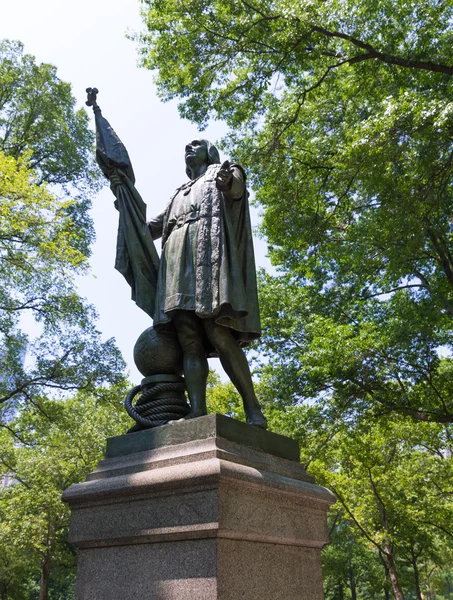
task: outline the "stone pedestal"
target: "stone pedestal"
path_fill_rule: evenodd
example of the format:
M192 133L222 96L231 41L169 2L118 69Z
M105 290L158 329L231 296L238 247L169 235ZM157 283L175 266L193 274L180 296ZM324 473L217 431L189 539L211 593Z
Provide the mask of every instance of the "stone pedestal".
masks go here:
M62 497L71 507L70 541L79 549L76 592L76 600L125 600L129 599L188 600L319 600L323 599L320 550L327 541L326 511L335 498L329 491L314 484L299 463L299 446L294 440L255 428L220 415L209 415L115 438L108 439L106 457L84 483L71 486Z

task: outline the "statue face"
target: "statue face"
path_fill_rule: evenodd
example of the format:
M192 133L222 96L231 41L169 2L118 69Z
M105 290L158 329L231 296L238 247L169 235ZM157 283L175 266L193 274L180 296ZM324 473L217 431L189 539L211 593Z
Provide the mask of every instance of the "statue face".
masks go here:
M194 140L185 146L185 161L188 166L193 166L197 164L208 164L208 157L207 146L202 141L198 140Z

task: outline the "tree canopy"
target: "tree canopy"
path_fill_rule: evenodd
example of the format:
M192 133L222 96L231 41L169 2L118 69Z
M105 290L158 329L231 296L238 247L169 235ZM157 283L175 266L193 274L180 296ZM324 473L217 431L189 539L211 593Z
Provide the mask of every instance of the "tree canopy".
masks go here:
M33 57L24 54L20 43L3 41L0 45L0 353L1 372L0 385L0 403L6 420L22 405L54 390L72 390L118 380L125 365L112 339L104 343L96 328L94 308L78 296L74 281L75 275L87 271L90 247L94 234L89 212L90 198L99 188L99 176L93 170L93 134L89 131L86 113L76 110L70 86L57 77L55 66L35 64Z
M269 240L271 261L287 274L282 278L263 280L271 291L263 291L263 308L281 316L278 306L265 305L274 288L287 290L292 283L298 291L295 321L306 374L318 372L298 393L313 398L327 391L339 396L344 385L350 398L421 419L453 422L453 406L450 394L453 302L452 213L453 106L451 99L453 69L451 3L387 2L297 2L282 0L255 4L244 0L208 2L204 1L152 0L142 2L146 31L138 36L143 66L156 70L158 88L165 99L179 97L181 114L203 126L209 117L222 118L232 127L224 146L246 166L259 203L263 208L263 231ZM276 322L264 342L268 351L283 337ZM343 355L339 346L347 340L350 351ZM286 347L290 353L294 345L289 339Z
M76 551L68 544L69 507L61 502L61 495L70 485L84 480L87 474L95 468L103 453L106 437L121 434L127 429L129 419L121 402L127 390L124 383L104 389L97 389L90 393L83 391L65 400L41 398L39 408L30 404L18 413L0 433L0 481L7 475L9 484L0 489L0 598L4 599L25 600L38 597L42 600L49 598L72 598L75 575Z
M70 84L61 80L57 75L56 67L49 64L36 64L34 57L23 52L23 45L16 41L2 40L0 44L0 148L4 153L17 159L21 158L25 152L31 151L28 166L39 174L39 182L43 181L79 190L87 190L92 193L97 177L93 154L93 134L88 127L89 119L85 110L76 108Z

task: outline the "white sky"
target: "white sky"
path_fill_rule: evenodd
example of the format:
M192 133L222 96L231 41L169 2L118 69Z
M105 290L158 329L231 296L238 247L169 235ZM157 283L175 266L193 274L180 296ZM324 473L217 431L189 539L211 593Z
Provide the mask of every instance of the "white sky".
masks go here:
M47 62L57 66L59 78L71 83L79 106L83 106L86 99L85 87L96 87L100 90L98 100L103 113L127 147L135 171L137 188L148 206L148 217L158 214L165 206L172 193L185 180L184 145L198 136L196 126L179 118L175 102L164 104L157 98L151 72L137 67L138 57L136 44L126 39L125 32L142 30L138 0L0 0L0 37L23 41L26 52L35 56L38 62ZM96 239L91 260L92 274L80 280L79 290L97 309L99 316L98 326L105 339L114 337L128 365L132 381L137 385L142 377L133 363L132 353L135 342L141 332L152 324L150 318L131 301L129 285L114 268L118 212L113 208L113 194L106 188L94 199L92 215L95 223ZM269 267L265 242L255 238L255 251L257 266ZM227 131L222 123L214 123L202 134L214 143ZM221 372L220 362L211 360L211 367ZM257 225L258 219L257 211L252 211L252 222Z

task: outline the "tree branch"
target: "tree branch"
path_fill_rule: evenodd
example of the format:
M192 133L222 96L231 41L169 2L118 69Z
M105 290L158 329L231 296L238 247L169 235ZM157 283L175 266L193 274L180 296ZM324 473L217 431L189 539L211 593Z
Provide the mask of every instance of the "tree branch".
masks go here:
M368 541L373 545L381 552L386 555L389 553L383 549L368 533L364 528L357 520L351 511L346 504L344 500L335 487L332 487L332 490L338 498L348 514L357 527Z
M330 31L322 27L314 25L312 31L319 33L327 37L341 39L349 42L355 46L364 50L369 54L368 58L376 59L384 63L397 65L406 68L416 69L453 75L453 66L446 65L429 61L422 61L406 59L398 56L378 51L375 47L370 44L352 36L338 31Z
M362 296L362 299L365 300L372 298L377 297L388 294L398 291L411 288L426 288L426 285L422 283L423 284L410 284L393 288L388 290L381 291L374 294L371 294L366 296Z

